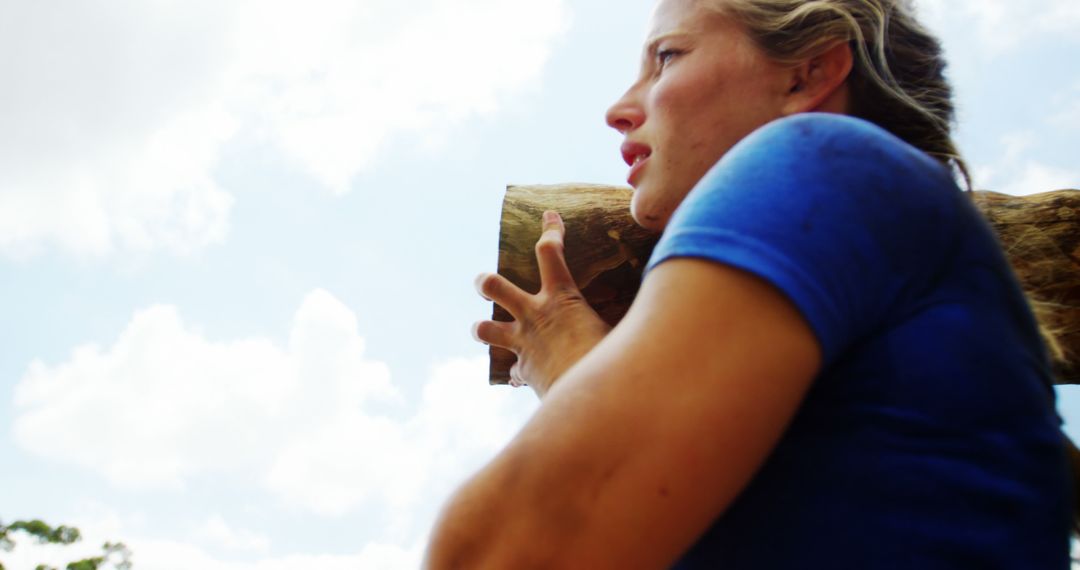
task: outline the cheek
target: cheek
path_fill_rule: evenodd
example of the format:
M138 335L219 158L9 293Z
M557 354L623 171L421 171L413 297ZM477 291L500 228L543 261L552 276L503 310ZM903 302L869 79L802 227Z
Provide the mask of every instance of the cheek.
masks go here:
M739 105L740 101L730 93L730 87L723 82L714 80L675 81L656 93L654 104L660 122L664 125L661 145L670 151L665 158L671 174L685 182L693 183L717 161L732 141L732 134L742 135L745 129L743 123L749 119Z
M703 110L707 109L716 102L718 94L722 92L716 81L710 81L699 74L685 73L666 78L654 89L652 102L656 113L664 115L665 119L674 127L694 124L694 120L699 117Z

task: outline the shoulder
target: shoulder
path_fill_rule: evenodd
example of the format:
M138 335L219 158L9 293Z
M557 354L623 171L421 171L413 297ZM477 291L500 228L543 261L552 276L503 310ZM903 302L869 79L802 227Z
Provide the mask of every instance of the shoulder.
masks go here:
M691 191L675 211L647 265L646 272L673 257L696 257L735 267L767 280L791 299L816 331L828 363L850 344L879 325L894 310L905 291L924 290L953 259L962 232L978 223L978 214L956 184L947 168L926 154L867 121L839 115L805 114L774 121L751 134L728 152Z
M876 124L851 116L828 113L804 113L775 120L759 128L744 139L731 150L725 158L729 162L761 157L763 153L770 159L797 158L805 167L810 160L841 160L853 158L860 160L882 161L914 169L947 174L947 169L929 156Z
M722 175L742 177L752 174L760 184L780 189L806 185L851 189L866 187L905 193L904 199L919 199L921 193L940 198L956 185L953 176L945 166L927 154L873 123L850 116L822 113L807 113L775 120L752 133L729 151L714 168L710 176Z
M840 216L883 209L908 216L938 218L958 215L963 196L948 167L875 124L850 116L821 113L807 113L779 119L756 130L737 144L710 170L690 193L682 206L686 210L721 206L734 214L773 217L782 212L800 216L828 217L830 212ZM676 214L671 223L678 225L680 217Z

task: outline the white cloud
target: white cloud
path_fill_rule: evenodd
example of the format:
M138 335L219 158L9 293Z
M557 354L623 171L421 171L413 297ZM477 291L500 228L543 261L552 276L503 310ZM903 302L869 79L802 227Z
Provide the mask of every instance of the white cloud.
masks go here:
M213 178L225 144L243 131L261 139L337 193L347 192L353 176L370 165L388 140L403 134L434 140L467 117L495 112L505 96L535 81L567 19L562 0L509 3L496 0L420 0L405 4L389 0L315 0L301 4L285 0L91 1L59 9L40 3L3 3L0 9L6 32L0 36L0 73L5 79L0 99L0 253L23 257L53 246L79 254L102 255L118 250L188 252L225 239L232 198Z
M129 0L114 3L83 2L67 5L61 10L39 3L2 3L0 13L5 32L0 35L0 73L5 78L0 100L0 251L19 256L34 253L46 242L80 254L105 254L118 242L136 251L162 246L182 253L223 239L232 200L210 177L219 145L233 134L236 122L206 93L218 78L213 54L224 48L222 35L206 24L224 17L210 1L192 2L182 19L172 20L153 3Z
M236 463L254 459L250 450L258 450L262 426L288 411L286 398L298 390L298 379L293 370L306 359L303 353L292 355L262 338L220 343L209 342L185 326L174 307L158 306L137 313L113 346L105 351L91 344L74 349L71 360L54 368L35 360L16 389L15 403L22 411L15 423L15 439L30 451L97 470L117 485L180 487L188 477L216 469L240 467ZM331 378L317 378L321 389L336 391L341 387ZM365 379L377 386L389 383L384 370ZM308 302L297 315L299 329L310 313ZM317 294L310 302L318 304L322 297Z
M1006 0L916 0L916 5L926 22L939 32L946 30L953 32L945 35L952 37L964 37L972 33L989 55L995 55L1016 47L1023 42L1034 38L1060 34L1064 40L1073 37L1075 29L1080 25L1080 4L1073 0L1041 0L1035 3Z
M472 115L496 111L500 96L534 80L547 58L551 41L564 28L566 17L560 0L510 4L499 0L429 0L419 5L398 6L382 2L358 3L324 0L320 8L307 8L299 15L293 3L276 2L265 8L256 28L246 28L247 46L267 46L267 28L294 32L300 26L322 36L320 41L303 46L298 57L291 42L242 58L253 69L272 69L271 78L281 84L275 92L267 89L261 76L253 80L256 106L273 110L262 117L268 136L338 194L347 191L350 178L373 159L385 139L402 130L421 134L442 129ZM297 27L297 16L305 24Z
M1055 129L1068 129L1074 132L1080 130L1080 81L1077 81L1069 88L1063 90L1059 95L1055 97L1055 103L1061 108L1057 112L1053 113L1047 122L1047 125Z
M358 410L346 410L325 422L299 432L287 440L268 477L269 487L290 501L324 514L339 514L362 504L377 493L392 513L391 531L413 528L417 520L429 520L434 517L434 509L462 478L476 469L512 436L535 406L531 397L486 385L487 360L482 358L451 360L434 368L415 413L404 420L370 416Z
M999 192L1015 195L1026 195L1064 189L1075 189L1080 188L1080 171L1064 169L1029 160L1023 163L1015 177L1004 179L1001 184L996 187Z
M76 517L66 522L80 529L83 539L70 546L38 545L23 537L16 537L16 546L12 552L3 554L3 565L11 570L28 570L42 563L61 568L75 560L102 555L101 545L106 542L123 542L131 551L131 561L136 569L165 570L288 570L315 568L321 570L414 570L419 567L425 542L416 541L406 546L374 541L359 547L355 554L325 555L302 553L275 556L262 553L239 558L234 554L220 557L192 542L147 537L137 524L133 524L110 512L98 517L86 516ZM100 570L114 570L115 566L106 563Z
M244 551L265 552L269 550L270 542L266 536L241 528L235 528L229 525L221 515L211 515L196 531L194 537L206 540L232 551Z
M390 570L414 570L419 567L422 553L419 547L412 549L378 543L368 544L358 554L346 555L331 555L299 554L263 558L251 561L238 561L219 558L191 544L169 540L131 540L132 558L135 569L146 568L154 570L286 570L308 569L331 570L360 570L367 569Z
M405 541L426 529L450 489L495 453L525 421L537 404L531 394L486 385L486 357L453 360L434 367L418 404L408 407L385 365L367 358L355 315L328 292L317 290L306 297L296 314L286 347L258 338L211 342L183 321L174 307L158 306L137 313L111 347L81 346L61 365L33 362L16 388L15 441L27 451L98 472L119 487L133 489L180 489L195 478L213 477L218 481L257 482L285 503L328 516L363 510L373 517L384 517L386 534ZM238 534L232 538L254 544L258 540Z
M976 187L1013 195L1026 195L1064 189L1073 189L1080 188L1080 171L1048 164L1031 156L1037 140L1032 132L1018 132L1002 137L1001 144L1003 151L1001 157L992 165L975 166L975 175Z

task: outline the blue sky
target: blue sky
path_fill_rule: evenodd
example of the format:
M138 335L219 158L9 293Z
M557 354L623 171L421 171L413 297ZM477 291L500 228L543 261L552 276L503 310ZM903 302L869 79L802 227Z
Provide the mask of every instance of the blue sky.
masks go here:
M386 0L253 1L88 0L56 6L30 2L0 4L0 286L0 518L36 517L81 526L88 536L81 553L106 540L123 540L134 548L138 569L414 568L431 519L448 490L498 449L537 405L531 391L486 387L486 351L469 337L469 325L490 311L472 289L474 275L495 268L500 203L506 183L623 182L626 169L618 154L619 135L604 125L603 113L633 79L652 0L539 0L520 4L491 0L418 0L405 6ZM1080 6L1072 0L921 0L924 18L945 40L960 107L959 140L982 188L1021 193L1080 186L1080 39ZM10 568L25 568L66 555L24 544L0 558ZM1065 389L1059 405L1072 433L1080 436L1080 398Z

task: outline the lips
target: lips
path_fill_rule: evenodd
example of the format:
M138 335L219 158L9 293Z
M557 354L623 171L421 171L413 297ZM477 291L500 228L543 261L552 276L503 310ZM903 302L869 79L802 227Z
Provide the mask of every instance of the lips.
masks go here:
M627 141L622 145L621 150L624 161L628 164L631 168L628 174L627 181L630 185L636 187L635 181L638 175L651 155L651 148L644 144Z
M621 147L622 156L627 165L632 167L637 163L647 158L651 155L651 149L649 146L639 143L627 141Z

